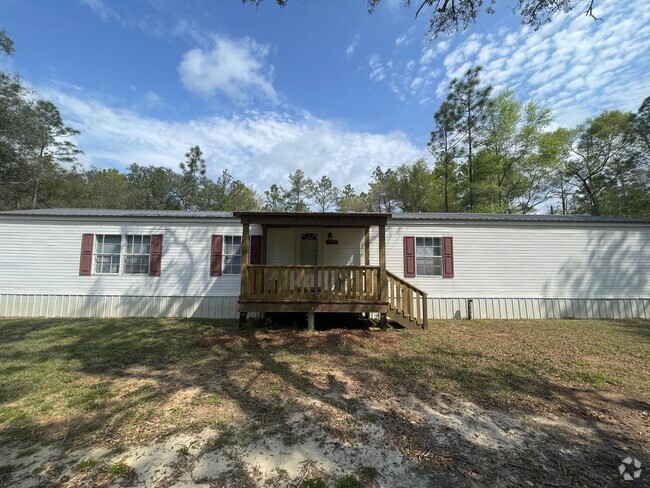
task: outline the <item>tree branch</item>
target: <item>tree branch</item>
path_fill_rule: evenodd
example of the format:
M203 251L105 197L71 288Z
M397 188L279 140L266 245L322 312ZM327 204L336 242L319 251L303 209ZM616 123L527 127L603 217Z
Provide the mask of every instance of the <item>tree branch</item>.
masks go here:
M416 12L415 17L417 19L420 12L423 8L424 6L428 4L431 5L431 4L433 0L424 0Z
M593 13L593 5L595 0L590 0L589 5L586 11L585 10L585 15L594 19L595 20L596 20L605 21L601 18L596 17Z

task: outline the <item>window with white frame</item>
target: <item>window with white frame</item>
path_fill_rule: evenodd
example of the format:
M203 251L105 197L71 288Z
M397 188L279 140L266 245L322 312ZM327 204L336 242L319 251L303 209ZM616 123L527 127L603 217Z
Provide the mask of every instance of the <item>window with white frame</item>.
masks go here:
M119 274L120 270L122 239L122 235L96 235L95 256L95 274Z
M223 263L223 274L239 274L241 271L241 250L242 236L224 236Z
M125 242L124 269L124 274L149 274L150 252L150 235L125 235Z
M148 274L149 272L151 235L105 235L99 234L95 236L95 265L94 270L95 274Z
M416 237L416 251L415 255L416 261L416 271L417 275L442 275L441 239L437 237Z

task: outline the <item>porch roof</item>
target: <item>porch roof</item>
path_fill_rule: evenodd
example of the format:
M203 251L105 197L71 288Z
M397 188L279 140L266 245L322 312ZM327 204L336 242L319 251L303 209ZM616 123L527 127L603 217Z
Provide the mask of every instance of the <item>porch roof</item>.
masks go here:
M351 213L329 212L304 212L300 213L274 212L234 212L233 216L240 219L243 224L259 224L271 227L275 226L282 227L305 226L336 227L363 227L377 225L386 225L389 218L391 218L391 214L383 213Z

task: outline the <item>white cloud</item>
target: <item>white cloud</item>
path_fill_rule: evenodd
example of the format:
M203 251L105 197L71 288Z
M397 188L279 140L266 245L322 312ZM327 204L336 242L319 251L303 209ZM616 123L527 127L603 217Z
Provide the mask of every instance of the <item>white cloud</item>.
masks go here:
M416 77L416 78L412 80L411 85L410 84L411 89L416 90L424 83L424 79L420 77Z
M358 46L360 39L360 35L356 34L346 48L346 55L349 59L353 56L357 46Z
M411 35L413 31L413 27L408 30L408 33L403 35L396 38L395 43L396 46L406 46L411 43L414 39Z
M220 93L238 102L247 102L254 98L261 98L277 103L277 95L272 83L272 77L273 67L266 65L266 59L269 53L269 46L265 44L260 44L248 37L235 40L225 37L215 36L213 45L210 49L195 48L185 53L178 68L179 75L184 86L189 90L209 98Z
M436 80L440 75L440 70L425 64L415 71L416 61L410 59L407 61L396 59L390 59L387 61L383 61L378 54L374 53L368 58L368 65L370 69L369 77L372 81L385 83L392 93L402 102L408 102L408 97L413 97L417 98L420 105L424 105L429 102L432 88Z
M92 10L105 22L112 20L121 20L120 16L102 0L81 0L81 3L86 6Z
M162 107L166 105L163 99L155 91L150 90L146 92L143 98L144 105L148 108L153 108Z
M402 0L386 0L385 4L387 4L389 9L393 12L397 12L403 5L402 4Z
M374 52L369 58L368 63L371 71L369 76L371 80L378 81L383 81L386 76L386 70L379 56Z
M53 101L60 109L67 123L81 131L76 143L86 152L87 164L123 167L131 163L162 165L176 169L190 146L199 144L205 153L210 176L214 177L227 168L235 177L263 191L273 183L285 184L288 173L302 168L308 176L315 177L326 174L340 187L350 182L359 190L365 190L375 167L379 165L386 168L424 156L424 148L417 148L404 133L397 131L382 134L351 130L335 122L314 117L307 112L287 113L251 111L226 117L217 116L178 121L169 121L143 115L133 110L109 106L101 99L62 85L39 89L41 95Z
M597 22L576 12L561 16L536 31L523 27L513 30L503 29L491 34L473 34L449 53L444 60L446 79L438 86L437 95L443 97L449 79L460 76L471 66L480 65L484 67L483 78L485 82L493 84L497 91L509 87L515 87L521 99L531 97L553 108L560 124L570 126L582 121L586 115L594 115L605 109L635 110L650 90L650 13L643 1L628 2L625 9L621 9L619 0L600 0L598 4L598 16L603 18L604 22Z
M450 41L443 40L436 42L435 46L423 48L422 53L420 60L420 64L428 64L435 59L438 55L442 54L448 50L450 46Z
M619 0L599 0L597 16L604 18L604 22L596 22L577 11L559 16L551 23L543 26L537 31L525 26L511 28L503 27L490 32L459 36L452 50L449 39L425 45L420 53L418 70L408 56L400 57L397 50L392 58L382 59L376 54L370 60L370 80L385 83L398 99L408 101L415 99L420 105L429 106L445 98L450 79L462 77L469 68L478 65L484 66L483 80L493 85L496 92L513 87L520 99L534 98L539 102L553 108L559 124L571 126L584 119L585 113L592 116L606 109L636 110L650 90L650 13L643 0L634 0L621 10Z

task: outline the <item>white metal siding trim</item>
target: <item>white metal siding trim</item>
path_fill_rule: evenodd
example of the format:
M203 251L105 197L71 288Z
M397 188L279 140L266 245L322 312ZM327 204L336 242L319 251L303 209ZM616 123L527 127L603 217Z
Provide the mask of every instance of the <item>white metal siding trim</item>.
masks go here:
M237 296L174 296L66 295L0 294L0 317L177 317L212 318L237 318ZM567 298L473 298L473 319L584 319L588 318L603 319L630 319L635 318L650 319L650 298L585 299ZM428 314L430 319L467 319L468 298L428 298ZM250 314L254 317L260 314Z
M458 298L447 298L429 297L428 302L428 315L430 319L468 319L468 300L472 300L474 319L630 319L636 318L650 319L650 298L623 298L599 299L577 298Z
M0 294L0 317L93 317L104 318L127 317L165 317L234 319L238 317L237 304L238 296L153 296L113 295L45 295L23 294ZM254 318L260 314L249 314Z

